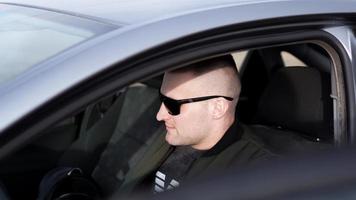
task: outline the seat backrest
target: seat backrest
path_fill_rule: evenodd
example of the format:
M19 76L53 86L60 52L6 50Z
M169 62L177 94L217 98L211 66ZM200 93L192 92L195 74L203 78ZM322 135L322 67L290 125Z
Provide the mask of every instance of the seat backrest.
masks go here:
M255 128L259 135L267 139L269 144L285 144L285 149L292 148L291 143L295 142L296 149L302 149L306 146L313 146L313 143L332 142L333 140L332 100L330 96L331 89L330 75L322 73L314 68L308 67L285 67L278 70L273 76L261 97L259 104L257 113L254 119L254 124L258 124ZM284 138L289 137L289 145ZM279 146L279 150L283 151L283 147Z
M121 110L123 106L123 103L126 97L126 91L121 91L118 95L116 94L111 97L103 99L100 101L87 107L84 112L84 116L82 120L81 125L79 136L63 154L56 165L66 167L77 167L83 169L86 173L90 173L92 171L100 157L101 153L105 148L115 129L117 121L120 115ZM102 103L106 105L110 104L104 112L100 111L102 109L97 109Z
M151 85L147 84L134 84L129 87L117 97L115 101L106 112L103 117L90 125L88 129L84 131L78 139L66 153L62 157L58 164L60 166L78 167L89 173L91 173L96 182L102 187L104 195L108 195L119 187L129 169L142 157L146 149L164 130L163 124L158 122L155 116L160 106L159 93L156 84ZM88 116L89 119L93 117Z
M104 194L109 195L120 187L125 178L125 176L129 171L143 156L148 147L154 142L159 135L163 134L164 126L156 120L156 114L160 106L160 102L157 89L146 86L136 86L128 90L126 95L124 104L119 117L116 128L107 146L101 155L100 159L93 172L93 177L104 190Z

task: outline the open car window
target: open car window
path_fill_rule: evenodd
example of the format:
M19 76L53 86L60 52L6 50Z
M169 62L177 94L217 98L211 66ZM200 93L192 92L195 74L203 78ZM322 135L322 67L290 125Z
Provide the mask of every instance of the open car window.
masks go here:
M157 121L156 114L161 105L159 94L163 76L163 72L157 76L137 82L116 90L109 95L94 102L41 133L41 137L35 140L22 149L1 162L0 178L11 195L20 200L25 195L35 198L38 193L38 187L44 175L50 171L59 167L74 167L79 168L91 176L100 187L105 195L109 196L118 193L122 185L126 183L127 176L136 176L134 171L139 163L150 164L149 156L153 146L161 145L165 142L164 138L166 130L163 123ZM296 153L332 148L334 144L334 129L333 125L334 117L332 100L330 96L332 83L330 69L333 67L324 49L312 43L305 43L294 45L286 45L233 52L240 74L242 89L236 113L236 119L247 126L254 133L251 137L260 145L279 157L291 157ZM308 48L313 53L309 55L299 54ZM319 60L315 60L314 54L320 55ZM323 62L331 65L321 66ZM288 64L285 58L287 52Z

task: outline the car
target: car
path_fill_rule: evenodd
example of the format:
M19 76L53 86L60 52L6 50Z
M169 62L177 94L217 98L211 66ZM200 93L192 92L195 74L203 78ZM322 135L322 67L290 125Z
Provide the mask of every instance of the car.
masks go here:
M195 0L175 2L154 0L140 1L73 1L13 0L0 3L1 14L0 61L0 180L10 199L35 199L44 176L57 167L76 167L92 177L107 197L120 192L120 185L124 183L129 169L144 157L150 146L164 134L163 125L155 120L155 116L160 104L158 93L164 73L202 60L223 55L233 55L240 74L242 88L236 118L250 127L256 133L255 137L278 156L293 158L296 154L342 147L354 143L356 131L355 118L355 34L354 17L356 10L356 2L345 0L255 0L221 0L207 1Z

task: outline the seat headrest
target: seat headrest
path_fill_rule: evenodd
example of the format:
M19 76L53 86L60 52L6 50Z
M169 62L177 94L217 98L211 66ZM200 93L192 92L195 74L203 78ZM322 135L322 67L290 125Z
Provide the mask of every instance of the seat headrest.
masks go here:
M330 96L331 91L330 74L324 74L313 68L307 67L285 67L280 69L273 75L271 80L263 93L259 102L258 109L255 119L255 122L260 124L267 125L300 132L311 137L327 140L333 140L332 100Z

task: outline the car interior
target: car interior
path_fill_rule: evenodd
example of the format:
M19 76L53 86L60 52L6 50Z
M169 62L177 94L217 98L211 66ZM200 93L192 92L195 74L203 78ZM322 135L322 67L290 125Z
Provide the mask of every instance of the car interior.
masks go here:
M151 145L156 142L164 135L165 129L164 124L157 121L155 117L160 105L158 93L163 75L135 83L93 103L82 110L50 127L38 138L20 150L0 162L0 179L3 190L8 193L9 199L36 199L38 195L41 181L52 170L64 167L76 167L92 178L102 191L104 197L108 197L119 190L131 168L144 158ZM334 119L333 102L331 96L331 70L333 66L330 56L322 47L313 43L301 43L244 50L231 53L242 61L238 64L242 87L236 114L237 121L243 123L253 130L255 139L276 155L288 157L294 154L330 148L334 147Z

